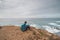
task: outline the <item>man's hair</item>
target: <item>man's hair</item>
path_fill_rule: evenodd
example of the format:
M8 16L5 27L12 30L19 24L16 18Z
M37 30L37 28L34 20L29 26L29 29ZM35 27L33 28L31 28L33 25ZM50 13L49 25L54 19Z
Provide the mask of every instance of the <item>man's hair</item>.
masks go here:
M23 22L26 23L27 23L27 21Z

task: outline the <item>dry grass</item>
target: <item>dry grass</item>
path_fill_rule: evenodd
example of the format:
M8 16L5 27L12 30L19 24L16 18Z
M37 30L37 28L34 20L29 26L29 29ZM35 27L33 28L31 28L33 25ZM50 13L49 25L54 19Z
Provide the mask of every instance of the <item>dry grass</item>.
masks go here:
M30 27L30 30L28 30L24 32L23 33L20 29L20 27L16 26L3 26L5 27L0 27L0 40L60 40L60 37L57 36L48 32L44 30L33 28L35 27Z

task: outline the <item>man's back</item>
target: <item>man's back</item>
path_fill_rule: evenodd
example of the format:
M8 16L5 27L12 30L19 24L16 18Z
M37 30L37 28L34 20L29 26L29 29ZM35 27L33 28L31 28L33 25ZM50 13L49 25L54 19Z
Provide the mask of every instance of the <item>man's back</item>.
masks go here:
M27 25L27 21L26 20L22 26L21 25L21 30L24 31L25 31L29 28L30 29L29 25Z
M24 24L21 26L21 30L24 31L26 30L26 24Z

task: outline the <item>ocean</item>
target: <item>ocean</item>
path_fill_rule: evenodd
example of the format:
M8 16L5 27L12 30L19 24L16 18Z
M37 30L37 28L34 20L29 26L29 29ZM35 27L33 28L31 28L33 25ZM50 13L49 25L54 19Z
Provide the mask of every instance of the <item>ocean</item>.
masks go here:
M25 21L29 22L26 24L30 24L29 25L37 28L38 29L42 29L46 30L51 33L53 33L59 35L60 35L60 18L0 18L0 26L7 25L12 25L21 26L24 22Z

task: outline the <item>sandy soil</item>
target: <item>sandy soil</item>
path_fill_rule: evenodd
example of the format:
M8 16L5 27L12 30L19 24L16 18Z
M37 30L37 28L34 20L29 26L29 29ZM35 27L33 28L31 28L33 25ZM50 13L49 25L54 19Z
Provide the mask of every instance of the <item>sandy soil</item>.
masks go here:
M21 31L19 26L5 26L1 27L0 25L0 40L60 40L60 36L59 38L57 35L50 33L45 30L37 29L33 27L30 27L30 31L29 28L27 31L23 32Z

